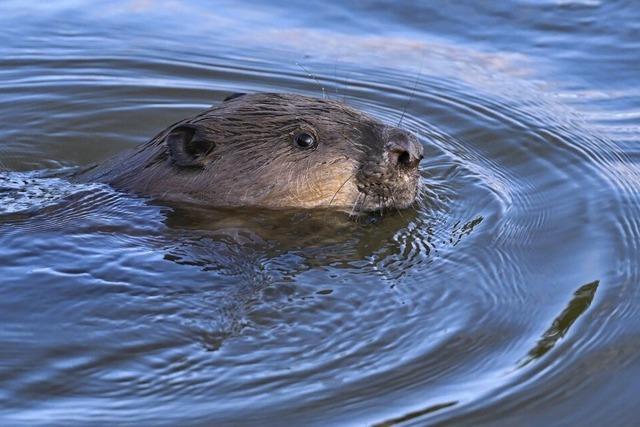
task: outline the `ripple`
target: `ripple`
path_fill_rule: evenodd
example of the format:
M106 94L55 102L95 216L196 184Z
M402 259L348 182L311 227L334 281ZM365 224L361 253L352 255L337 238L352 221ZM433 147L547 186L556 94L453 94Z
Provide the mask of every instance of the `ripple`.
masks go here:
M577 399L594 393L608 375L634 365L638 315L638 172L632 127L625 128L623 142L606 134L618 119L627 126L635 113L606 114L595 107L585 116L562 104L569 97L530 77L534 69L548 66L523 57L494 50L483 52L453 42L331 33L310 29L270 28L258 35L267 42L255 45L256 33L241 31L225 38L221 29L182 28L182 43L165 36L177 25L164 4L151 12L166 22L150 40L149 25L125 34L114 30L114 17L126 14L120 5L101 25L56 27L25 39L9 28L17 42L4 49L0 95L4 99L0 184L0 246L3 361L0 402L16 410L9 420L26 424L47 418L73 424L139 422L143 424L326 424L475 423L517 419L517 414L550 414L559 407L574 411ZM391 124L398 124L418 135L426 154L421 172L422 192L414 208L361 224L329 212L222 211L160 204L103 186L70 183L66 178L73 167L93 162L140 142L173 121L220 101L229 91L288 91L340 99ZM588 102L604 102L613 91L597 95L574 92ZM210 13L225 31L235 27L214 12ZM242 51L224 45L239 38L247 45ZM591 117L606 125L594 128Z

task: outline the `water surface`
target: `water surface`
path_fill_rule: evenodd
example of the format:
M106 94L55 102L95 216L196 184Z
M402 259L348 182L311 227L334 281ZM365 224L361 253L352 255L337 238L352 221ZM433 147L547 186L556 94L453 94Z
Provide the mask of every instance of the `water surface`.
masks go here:
M639 249L640 7L629 1L430 2L422 6L379 1L329 3L162 1L85 2L71 0L47 4L4 1L0 7L0 418L3 425L460 425L635 425L640 377ZM390 124L399 123L419 136L427 154L421 168L423 192L416 208L370 221L350 221L344 214L327 212L218 211L186 206L171 206L95 184L70 184L65 175L145 141L169 124L218 103L232 92L290 92L340 99Z

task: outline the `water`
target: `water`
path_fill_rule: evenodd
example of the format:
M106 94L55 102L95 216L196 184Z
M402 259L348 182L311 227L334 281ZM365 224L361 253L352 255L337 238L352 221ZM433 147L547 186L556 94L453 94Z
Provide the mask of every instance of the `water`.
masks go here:
M0 328L0 417L3 425L449 425L636 425L640 374L639 249L640 7L629 1L430 2L419 6L377 1L310 4L306 2L225 3L156 1L86 2L71 0L53 3L6 1L0 5ZM388 123L398 123L419 135L427 156L421 167L425 192L417 207L372 223L353 222L336 212L217 211L162 204L101 185L68 183L65 174L141 143L171 123L218 102L232 92L279 91L342 99Z

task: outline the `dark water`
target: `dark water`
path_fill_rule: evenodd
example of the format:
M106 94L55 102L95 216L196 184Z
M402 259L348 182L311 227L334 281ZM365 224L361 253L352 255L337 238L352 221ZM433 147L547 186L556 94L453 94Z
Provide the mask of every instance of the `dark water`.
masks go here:
M4 1L0 5L0 166L0 338L0 418L2 425L387 425L399 424L526 425L636 425L640 412L640 292L640 167L640 6L630 1L425 2L424 6L376 1L344 3L159 1L69 1L53 2ZM424 193L418 208L370 224L356 223L335 212L224 212L167 206L97 185L72 185L64 179L66 173L141 143L169 124L216 103L236 91L286 91L341 99L389 123L397 123L406 105L403 126L419 135L427 154L422 166Z

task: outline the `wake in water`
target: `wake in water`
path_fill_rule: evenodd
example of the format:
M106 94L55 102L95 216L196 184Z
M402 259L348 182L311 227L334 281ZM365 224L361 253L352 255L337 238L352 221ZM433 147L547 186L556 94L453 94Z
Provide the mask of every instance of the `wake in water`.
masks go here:
M105 189L106 185L98 184L76 184L60 177L62 171L44 171L14 172L0 171L0 214L30 213L56 204L77 193L101 189Z

